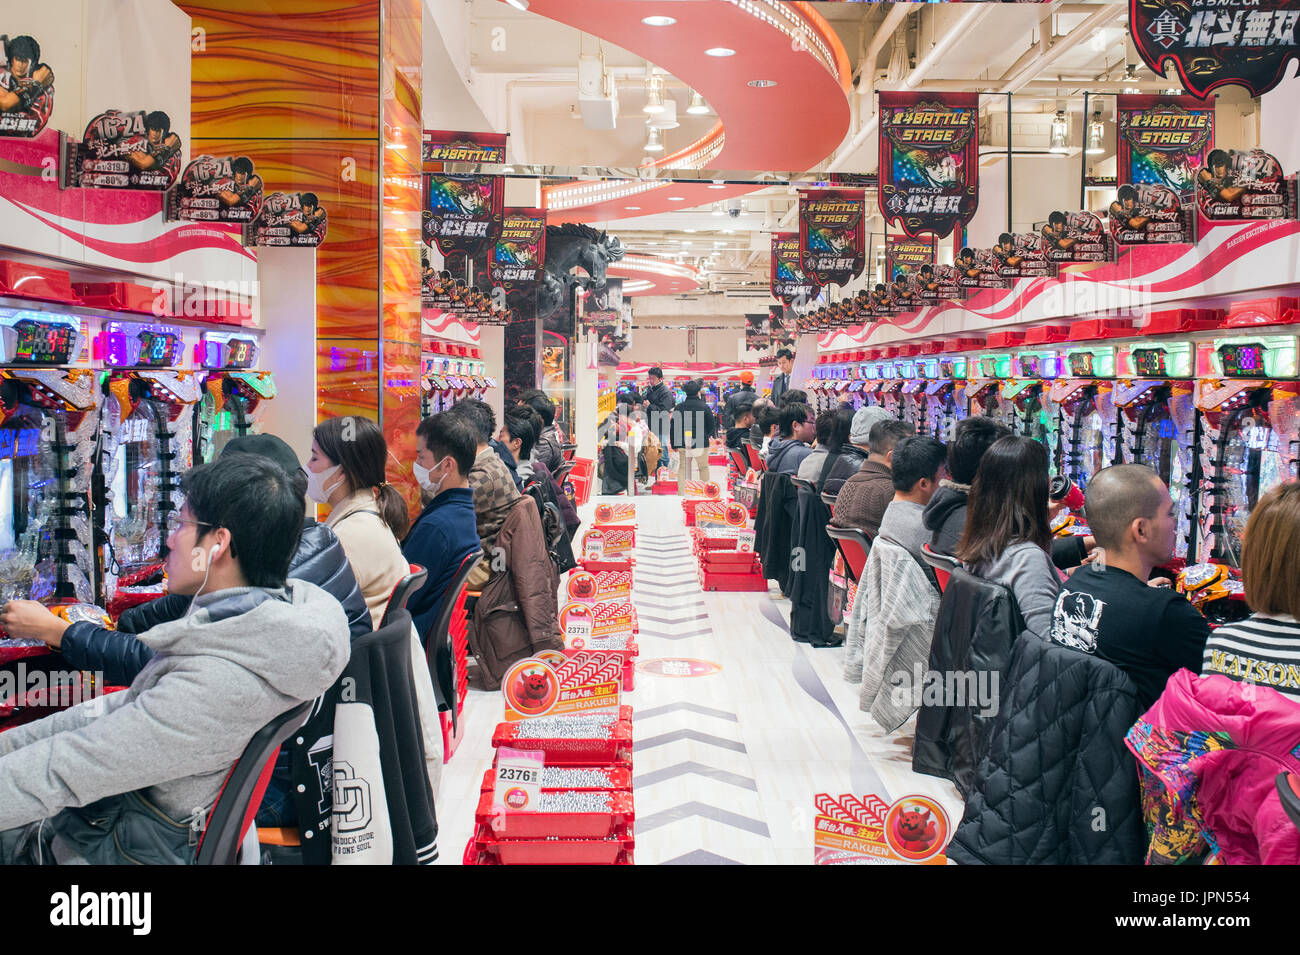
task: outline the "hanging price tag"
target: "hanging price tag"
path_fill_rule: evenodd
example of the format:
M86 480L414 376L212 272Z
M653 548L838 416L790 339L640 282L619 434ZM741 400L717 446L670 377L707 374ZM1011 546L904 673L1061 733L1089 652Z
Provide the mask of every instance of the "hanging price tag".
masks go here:
M493 806L495 810L516 812L521 811L533 811L538 804L540 793L540 782L545 759L544 753L540 751L511 749L506 746L497 749Z

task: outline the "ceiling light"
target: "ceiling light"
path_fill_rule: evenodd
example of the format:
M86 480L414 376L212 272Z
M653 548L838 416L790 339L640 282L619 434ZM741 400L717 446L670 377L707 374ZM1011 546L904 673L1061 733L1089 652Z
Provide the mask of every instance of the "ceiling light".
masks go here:
M713 47L715 48L710 48L705 51L706 55L717 57L725 57L734 55L735 51L733 49L722 47Z
M1092 120L1089 125L1086 150L1087 154L1097 155L1104 152L1104 125L1101 118L1101 113L1098 109L1092 115Z
M1069 149L1068 140L1068 123L1064 110L1057 110L1055 117L1052 121L1051 126L1049 145L1049 152L1057 154L1067 153Z
M774 87L777 83L777 81L765 79L755 79L747 82L747 86L754 88L763 88Z
M642 208L638 206L625 206L625 211L638 211Z
M670 26L677 22L674 17L662 15L653 15L642 18L641 22L646 25L653 26Z
M667 197L668 201L672 201L676 202L685 201L685 197L677 196L671 196Z
M724 183L720 180L714 180L707 188L711 189L720 190L724 188Z
M506 0L507 3L518 10L525 11L529 10L529 0Z
M662 98L661 112L651 116L648 121L648 125L659 130L664 130L678 128L680 124L677 118L677 102L671 97Z
M710 108L704 100L701 94L694 90L691 90L689 105L686 112L692 115L706 115L710 112Z
M654 75L647 80L647 101L642 111L650 115L661 113L665 110L663 98L664 82L662 76Z
M646 152L651 153L664 152L664 146L660 136L659 130L652 128L648 128L648 136L644 148Z

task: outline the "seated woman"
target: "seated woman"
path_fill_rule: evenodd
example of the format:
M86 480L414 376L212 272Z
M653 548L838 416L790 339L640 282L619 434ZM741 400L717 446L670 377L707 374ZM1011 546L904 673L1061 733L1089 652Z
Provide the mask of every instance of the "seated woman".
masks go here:
M1062 584L1050 557L1051 535L1048 513L1049 468L1046 447L1032 438L1009 436L994 442L982 456L968 495L966 523L955 553L973 574L1005 586L1013 593L1026 627L1045 639L1050 632L1054 606Z
M331 508L326 524L335 532L347 556L377 629L394 587L406 576L410 569L398 543L409 527L409 511L400 494L386 480L387 444L376 422L358 415L325 419L314 429L311 455L305 467L308 478L308 497Z
M1293 481L1275 488L1260 498L1247 523L1242 550L1242 571L1246 601L1254 612L1249 618L1214 629L1205 646L1201 675L1222 674L1234 680L1265 684L1300 703L1300 587L1295 576L1300 565L1300 483Z

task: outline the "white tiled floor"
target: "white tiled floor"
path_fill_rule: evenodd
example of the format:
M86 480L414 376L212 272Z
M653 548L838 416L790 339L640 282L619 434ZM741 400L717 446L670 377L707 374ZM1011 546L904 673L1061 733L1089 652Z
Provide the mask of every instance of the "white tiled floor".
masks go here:
M695 678L666 677L638 671L635 690L624 699L635 708L636 863L684 862L812 864L815 794L873 793L888 801L911 794L929 795L942 803L954 824L961 818L962 800L948 782L910 772L911 722L888 736L858 706L858 689L842 679L843 649L814 649L789 639L789 603L777 593L700 593L687 541L679 497L638 495L638 565L659 578L684 578L682 583L635 584L634 595L641 616L640 661L676 656L719 663L721 671ZM481 781L492 760L491 734L502 716L501 695L470 691L465 739L444 771L438 802L442 863L459 863L472 830ZM697 602L708 612L707 620L690 620ZM671 635L699 630L702 634L672 639ZM675 622L650 624L647 615ZM584 508L584 519L600 499Z

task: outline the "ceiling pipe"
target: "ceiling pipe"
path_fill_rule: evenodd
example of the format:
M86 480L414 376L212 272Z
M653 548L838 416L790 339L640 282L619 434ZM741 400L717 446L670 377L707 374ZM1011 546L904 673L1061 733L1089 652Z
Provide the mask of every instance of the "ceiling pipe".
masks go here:
M1004 77L998 92L1015 93L1030 83L1035 76L1070 50L1091 37L1093 31L1108 24L1127 10L1127 3L1108 3L1089 16L1066 35L1052 39L1046 52L1034 58L1010 78Z

